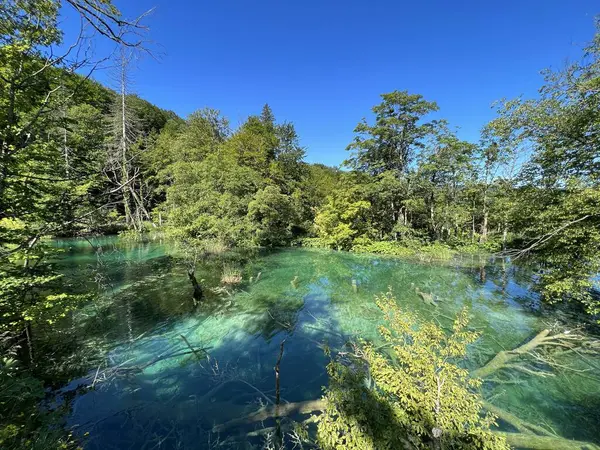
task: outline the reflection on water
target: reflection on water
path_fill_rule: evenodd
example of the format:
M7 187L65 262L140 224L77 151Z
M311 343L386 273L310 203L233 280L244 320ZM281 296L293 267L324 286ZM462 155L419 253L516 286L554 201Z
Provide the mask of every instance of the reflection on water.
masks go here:
M470 350L469 364L478 368L500 350L514 348L558 318L541 312L537 299L528 289L529 275L504 261L486 265L471 257L445 265L414 263L388 258L300 249L225 255L243 268L243 282L233 291L218 290L224 259L206 258L196 264L196 275L204 287L205 299L195 308L185 265L171 255L167 243L122 244L111 237L89 243L84 240L67 240L56 243L66 251L59 263L73 291L98 291L101 295L68 318L57 328L37 331L36 343L44 354L52 354L57 361L68 361L62 374L63 394L93 383L94 389L77 390L69 422L82 437L87 431L86 449L196 448L215 448L229 437L210 433L212 426L254 411L261 405L273 402L275 391L274 367L281 342L285 338L285 351L280 367L282 401L290 402L319 398L326 382L324 346L341 347L353 335L377 340L376 327L382 319L372 297L391 287L401 305L447 327L461 307L469 307L472 327L482 332L482 337ZM525 376L502 383L485 383L483 393L497 405L566 437L600 441L596 431L600 425L600 393L595 380L584 373L561 372L552 377ZM425 301L419 292L433 295L437 307ZM242 431L252 431L252 424ZM572 321L565 315L561 320Z

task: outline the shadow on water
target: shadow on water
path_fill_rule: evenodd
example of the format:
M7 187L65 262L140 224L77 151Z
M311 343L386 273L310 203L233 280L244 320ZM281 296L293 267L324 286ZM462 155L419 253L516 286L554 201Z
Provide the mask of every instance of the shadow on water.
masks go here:
M196 358L194 354L151 367L131 379L114 380L79 398L73 415L89 418L79 429L91 432L86 448L107 448L108 441L116 448L142 448L160 443L161 448L211 448L211 442L225 438L210 433L213 426L252 412L260 407L274 402L275 388L274 368L280 343L285 339L285 348L280 367L282 401L290 402L319 397L321 385L326 384L325 359L319 344L335 333L335 325L328 321L328 333L314 332L320 325L318 321L318 309L311 312L316 318L310 323L316 326L307 331L297 326L303 313L301 304L298 308L285 308L272 318L251 310L243 325L243 330L234 330L224 339L213 343L206 358ZM182 332L194 348L203 341L196 333L199 329L194 326L185 331L180 328L173 332L171 341L176 340L175 334ZM164 348L164 343L143 343L143 353ZM220 321L209 317L199 323L203 326L209 326L211 321Z

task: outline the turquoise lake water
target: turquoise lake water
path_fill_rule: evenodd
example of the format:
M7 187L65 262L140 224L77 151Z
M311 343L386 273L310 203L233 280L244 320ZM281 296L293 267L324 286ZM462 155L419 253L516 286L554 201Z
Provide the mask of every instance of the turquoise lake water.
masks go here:
M186 264L165 242L125 243L113 238L91 239L56 241L64 252L57 264L74 292L95 292L99 297L78 309L57 328L37 330L37 346L71 362L57 388L70 403L68 426L84 439L86 449L260 448L262 438L237 439L254 429L272 425L266 422L237 428L223 434L212 433L212 426L242 416L274 400L275 388L274 368L283 339L286 345L280 367L282 400L288 403L319 398L326 383L324 345L337 349L354 336L378 340L376 329L382 317L372 298L391 287L401 307L448 328L454 315L465 306L470 309L471 327L481 332L481 337L469 350L469 368L481 367L500 350L515 348L545 328L578 326L577 315L542 308L532 290L530 273L505 261L489 261L470 256L442 264L306 249L291 249L237 253L197 260L196 275L206 295L200 305L194 306ZM573 354L563 362L581 371L560 370L547 377L499 373L502 382L486 382L482 392L488 401L561 436L600 443L600 386L591 368L600 366L598 358L585 360ZM220 278L226 266L240 269L243 281L234 287L224 286ZM438 307L425 303L415 289L435 295ZM227 380L226 388L209 392Z

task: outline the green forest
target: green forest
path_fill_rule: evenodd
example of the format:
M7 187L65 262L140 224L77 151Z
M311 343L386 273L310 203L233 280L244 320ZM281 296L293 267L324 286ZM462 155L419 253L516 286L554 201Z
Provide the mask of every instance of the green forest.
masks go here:
M126 21L108 0L1 0L0 13L0 448L85 448L80 438L64 427L65 408L51 408L43 401L55 385L53 365L68 364L57 360L40 363L31 346L32 328L59 324L84 305L96 301L97 292L74 292L54 262L62 253L53 243L54 239L118 234L120 240L134 244L161 238L196 258L218 257L236 249L297 247L410 259L423 262L450 261L458 255L496 255L531 269L532 289L547 308L567 308L592 327L600 315L600 296L596 282L600 266L600 33L591 37L579 60L546 72L535 98L500 99L494 106L495 118L482 129L479 141L467 142L457 137L456 124L447 122L434 99L401 89L381 94L354 129L342 167L306 163L302 140L292 122L282 121L268 104L256 105L256 113L235 126L215 108L201 108L184 119L131 93L135 58L144 53L141 21ZM484 373L470 375L461 362L479 334L469 328L466 310L455 316L450 332L432 322L415 327L420 320L397 306L390 292L375 299L387 324L379 330L390 351L358 339L346 353L327 348L329 387L312 411L322 410L313 433L293 428L299 448L478 448L579 448L532 430L530 424L515 422L528 441L515 441L491 430L502 413L485 407L478 393ZM93 73L105 62L63 42L59 8L72 8L100 39L114 42L115 52L109 57L116 82L111 88L94 81ZM205 282L192 267L186 275L189 289L201 303ZM544 343L548 347L570 349L573 341L566 334ZM453 407L440 413L440 391ZM364 384L364 371L370 371L375 389ZM584 348L599 352L597 341ZM419 411L418 405L430 405L431 412ZM283 448L283 437L270 448ZM417 289L424 301L434 301ZM275 416L266 409L263 419ZM334 357L341 352L347 361Z

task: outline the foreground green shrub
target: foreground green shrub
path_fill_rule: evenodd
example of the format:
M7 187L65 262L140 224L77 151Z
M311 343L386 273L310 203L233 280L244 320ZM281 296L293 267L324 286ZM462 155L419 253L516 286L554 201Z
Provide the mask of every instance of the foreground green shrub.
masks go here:
M353 350L328 364L330 383L325 395L326 409L319 418L317 436L320 447L325 450L342 449L356 450L417 448L422 449L509 449L504 439L491 433L490 426L495 423L492 414L483 414L481 398L476 392L482 381L470 378L467 370L460 366L465 357L467 346L478 338L478 334L467 330L468 316L464 309L455 320L451 334L446 333L434 323L418 323L414 315L400 310L392 293L376 297L378 306L384 314L387 324L378 330L385 342L385 347L375 347L372 343L360 342Z
M39 406L39 402L43 399L45 394L42 382L20 367L19 363L10 356L0 357L0 448L7 450L29 449L36 450L58 450L75 449L77 446L71 435L65 431L63 420L64 416L60 410L47 410Z

